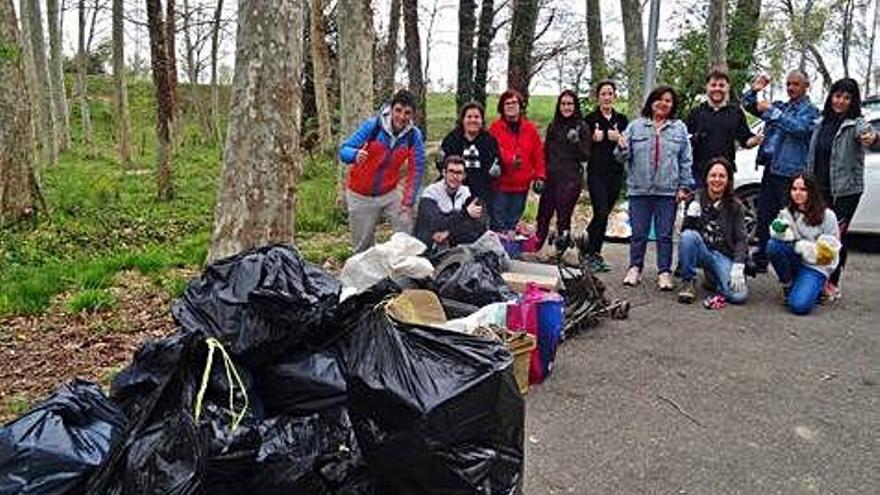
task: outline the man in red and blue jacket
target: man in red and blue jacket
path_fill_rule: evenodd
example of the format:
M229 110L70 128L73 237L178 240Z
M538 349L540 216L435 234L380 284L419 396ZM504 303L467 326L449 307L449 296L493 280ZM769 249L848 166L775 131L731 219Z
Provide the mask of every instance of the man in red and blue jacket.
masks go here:
M425 167L425 153L422 132L413 125L412 118L416 100L410 92L404 89L397 92L389 104L382 107L377 115L364 121L356 131L341 144L338 157L342 163L349 165L346 194L354 252L361 252L371 247L375 241L375 228L381 216L387 218L395 231L411 233L413 217L412 208L417 198ZM400 170L405 163L407 170L403 191L398 189Z

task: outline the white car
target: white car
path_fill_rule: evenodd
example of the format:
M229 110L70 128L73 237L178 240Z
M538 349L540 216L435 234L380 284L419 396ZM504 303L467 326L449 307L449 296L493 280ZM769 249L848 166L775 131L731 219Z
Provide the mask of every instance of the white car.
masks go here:
M849 232L863 234L880 235L880 139L871 148L866 150L865 165L864 192L849 228ZM763 167L755 167L755 160L757 153L757 147L750 149L741 149L736 154L737 171L734 180L735 189L739 197L747 207L746 220L748 230L751 239L755 240L755 228L757 216L757 204ZM877 132L880 132L880 110L864 110L865 116ZM758 123L752 129L755 133L762 128L763 123Z

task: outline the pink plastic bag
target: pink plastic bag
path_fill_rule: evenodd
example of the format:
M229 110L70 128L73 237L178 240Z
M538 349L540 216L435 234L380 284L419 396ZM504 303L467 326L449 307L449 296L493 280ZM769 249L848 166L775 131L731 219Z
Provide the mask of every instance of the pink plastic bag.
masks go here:
M530 360L529 377L529 383L541 383L552 371L561 328L561 314L557 316L557 308L561 308L561 297L555 293L544 293L535 283L528 283L523 294L517 302L508 306L507 311L507 327L512 330L524 331L535 336L538 345L532 352ZM546 323L541 326L541 320ZM544 318L539 317L544 314Z

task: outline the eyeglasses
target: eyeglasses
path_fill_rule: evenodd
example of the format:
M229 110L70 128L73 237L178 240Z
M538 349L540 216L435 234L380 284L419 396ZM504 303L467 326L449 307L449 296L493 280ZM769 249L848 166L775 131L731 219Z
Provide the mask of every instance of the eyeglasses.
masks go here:
M447 169L446 173L449 175L458 176L464 176L466 171L462 170L453 170Z

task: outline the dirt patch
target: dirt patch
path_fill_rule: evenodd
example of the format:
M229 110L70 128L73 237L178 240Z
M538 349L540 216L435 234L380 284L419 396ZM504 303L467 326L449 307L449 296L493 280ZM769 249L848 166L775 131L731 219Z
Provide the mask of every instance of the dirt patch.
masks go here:
M167 336L176 329L170 314L171 295L142 274L130 271L117 274L112 289L118 301L116 307L107 311L74 313L69 310L67 305L72 293L58 295L44 315L36 316L13 317L0 319L0 415L0 421L4 422L22 413L53 391L60 385L76 377L98 382L106 387L113 376L131 360L134 351L146 340ZM191 271L181 271L180 275L188 277L198 275Z

